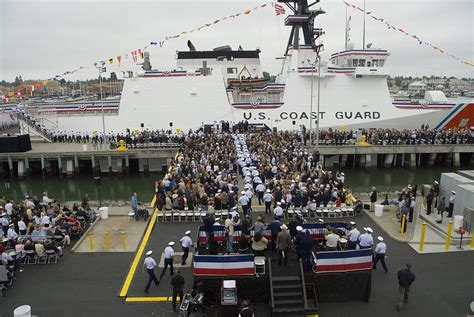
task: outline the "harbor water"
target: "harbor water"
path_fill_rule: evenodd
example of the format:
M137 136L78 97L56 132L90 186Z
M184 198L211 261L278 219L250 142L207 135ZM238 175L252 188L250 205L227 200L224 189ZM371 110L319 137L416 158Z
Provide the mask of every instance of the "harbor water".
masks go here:
M43 192L47 191L50 197L56 198L60 201L80 201L85 193L89 194L90 200L99 200L98 188L92 175L82 174L74 177L47 176L49 177L32 176L25 179L3 178L0 182L0 196L17 200L22 199L25 194L41 196ZM374 185L380 192L386 191L393 192L399 190L408 184L417 185L421 188L421 184L433 182L440 179L440 174L444 172L456 172L453 167L434 167L400 168L348 168L344 170L346 177L346 185L355 192L369 192ZM140 201L149 201L153 195L154 187L154 182L162 177L162 173L151 173L147 174L130 174L122 176L102 174L101 179L100 194L102 200L113 201L128 201L133 192L137 192Z

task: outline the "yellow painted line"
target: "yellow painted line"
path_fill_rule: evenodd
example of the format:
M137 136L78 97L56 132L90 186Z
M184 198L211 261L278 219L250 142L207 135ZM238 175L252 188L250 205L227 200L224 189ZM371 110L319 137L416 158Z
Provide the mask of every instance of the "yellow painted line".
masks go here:
M158 210L156 208L147 227L144 237L141 242L138 250L133 261L130 269L128 273L119 296L124 297L127 295L131 282L133 278L146 245L151 234L151 232L156 221L157 214Z
M149 296L151 297L128 297L124 300L127 302L163 302L172 301L172 297L153 297Z
M127 297L125 300L125 302L163 302L172 301L172 296L167 297L165 296L157 296L159 297L154 296L151 296L147 297ZM179 296L177 296L177 299L179 299Z
M150 202L150 206L148 207L153 208L156 204L156 195L154 195L152 201Z

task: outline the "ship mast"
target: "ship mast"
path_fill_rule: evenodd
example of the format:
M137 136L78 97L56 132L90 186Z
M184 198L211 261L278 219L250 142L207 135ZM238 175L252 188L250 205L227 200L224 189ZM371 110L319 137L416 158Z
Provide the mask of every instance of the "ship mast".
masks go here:
M345 28L345 50L347 50L349 49L349 45L348 45L350 41L350 24L351 16L348 17L347 14L347 7L346 5L345 12L345 23L346 21Z
M295 50L299 49L300 33L300 29L303 35L304 44L309 46L310 44L318 56L322 46L323 45L317 45L316 41L323 32L315 32L314 27L314 21L315 17L326 12L321 9L312 10L311 7L321 1L319 0L295 0L291 1L285 0L277 0L278 2L283 3L294 13L285 19L285 26L292 26L285 54L287 56L289 47L292 46Z

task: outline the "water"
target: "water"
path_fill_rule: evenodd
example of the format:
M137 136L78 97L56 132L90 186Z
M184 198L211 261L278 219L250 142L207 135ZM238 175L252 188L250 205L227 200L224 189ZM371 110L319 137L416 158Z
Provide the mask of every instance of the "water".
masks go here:
M369 192L372 186L376 186L378 191L395 191L407 186L407 184L416 184L431 183L435 180L439 181L441 173L456 171L451 167L419 167L415 169L396 167L398 168L348 168L344 170L346 177L346 184L355 192ZM43 178L39 176L22 180L12 179L1 179L0 184L0 195L18 200L24 197L24 193L41 197L44 190L51 196L61 201L80 201L86 192L92 200L98 200L98 192L92 176L88 175L79 175L78 177L72 178L53 176ZM102 175L102 184L100 188L102 200L125 201L129 200L133 192L137 192L140 201L150 201L154 191L154 182L163 176L159 173L151 173L147 175L140 174L120 176Z
M43 178L39 176L21 180L13 179L2 179L0 183L0 195L17 200L23 198L26 192L31 196L36 195L41 199L43 191L47 191L50 198L54 198L60 201L80 201L85 193L88 193L91 200L99 200L97 187L91 175L80 175L76 177L70 178L55 176L50 176ZM154 192L154 182L163 176L159 173L151 173L147 175L139 174L122 176L106 175L101 176L100 196L102 200L111 200L116 201L121 200L128 201L133 192L137 192L139 201L150 201Z

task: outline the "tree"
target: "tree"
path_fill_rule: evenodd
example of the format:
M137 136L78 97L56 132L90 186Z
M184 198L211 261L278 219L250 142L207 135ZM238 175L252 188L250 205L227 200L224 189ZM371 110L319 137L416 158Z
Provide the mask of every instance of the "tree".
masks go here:
M16 76L14 82L14 86L19 86L21 84L21 80L20 77Z
M396 77L395 80L395 84L397 87L401 87L402 85L402 78L400 77Z

